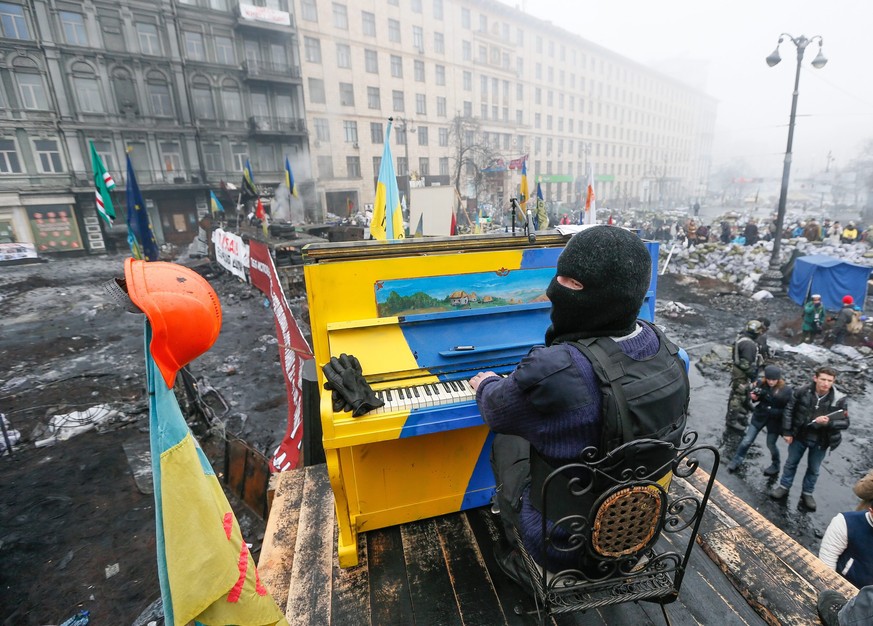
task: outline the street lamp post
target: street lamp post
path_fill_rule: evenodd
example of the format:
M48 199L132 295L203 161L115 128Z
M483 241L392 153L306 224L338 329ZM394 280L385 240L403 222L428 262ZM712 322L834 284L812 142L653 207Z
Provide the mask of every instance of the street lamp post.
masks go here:
M779 37L776 49L765 59L769 67L773 67L781 61L779 46L787 38L795 45L797 52L797 61L795 78L789 122L789 128L777 214L775 238L768 272L770 280L775 278L777 288L781 288L780 257L780 249L787 199L790 170L792 159L792 151L798 96L801 63L807 46L817 40L819 47L818 53L811 64L815 69L820 69L826 65L827 60L822 51L823 39L819 34L809 38L802 35L796 38L789 34L783 32Z

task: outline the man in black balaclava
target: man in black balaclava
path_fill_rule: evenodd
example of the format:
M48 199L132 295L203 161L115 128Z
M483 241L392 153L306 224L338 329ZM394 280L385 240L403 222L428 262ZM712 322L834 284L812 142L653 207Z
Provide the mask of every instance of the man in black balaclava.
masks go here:
M656 401L643 394L653 409L658 430L666 423L684 429L688 397L686 366L669 348L676 348L652 325L637 319L651 280L652 262L645 244L634 234L619 227L593 226L571 237L557 262L556 273L546 292L552 304L551 325L545 333L546 345L533 348L510 375L503 379L490 372L481 372L471 379L482 418L496 434L492 449L492 466L498 486L492 509L499 512L511 545L516 527L528 552L542 565L542 514L530 497L531 447L553 468L577 460L582 450L591 445L612 449L605 442L614 425L612 418L604 420L603 384L589 359L573 341L594 338L599 346L620 347L621 366L633 375L654 366L658 374L666 371L674 375L669 386L657 390L663 394ZM517 550L507 550L498 555L498 561L510 575L523 579ZM553 555L550 550L548 568L574 566L577 555ZM657 439L665 431L650 432Z

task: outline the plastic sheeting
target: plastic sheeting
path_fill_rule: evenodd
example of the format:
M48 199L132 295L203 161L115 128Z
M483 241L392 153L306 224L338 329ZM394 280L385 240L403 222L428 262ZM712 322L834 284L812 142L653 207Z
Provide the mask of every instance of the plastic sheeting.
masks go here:
M789 297L800 305L804 304L812 294L820 294L825 308L831 310L839 310L842 306L842 300L845 295L850 295L854 298L855 304L863 308L867 294L867 282L870 276L871 268L849 263L833 257L821 255L802 256L796 259L788 291Z

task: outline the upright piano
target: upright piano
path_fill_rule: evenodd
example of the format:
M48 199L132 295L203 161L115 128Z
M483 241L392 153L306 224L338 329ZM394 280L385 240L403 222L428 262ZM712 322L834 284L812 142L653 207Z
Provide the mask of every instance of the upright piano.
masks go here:
M480 416L468 378L484 369L507 375L532 347L542 343L549 321L550 304L544 293L555 272L557 258L570 237L551 231L539 234L532 244L526 237L504 234L306 245L303 253L311 328L320 389L325 380L321 368L333 356L350 353L359 359L366 379L386 405L358 418L332 411L331 393L321 393L320 410L326 461L335 502L338 525L338 556L341 567L357 565L358 533L370 530L485 505L493 493L494 481L489 462L492 435ZM653 320L658 244L646 242L654 263L650 288L639 316Z

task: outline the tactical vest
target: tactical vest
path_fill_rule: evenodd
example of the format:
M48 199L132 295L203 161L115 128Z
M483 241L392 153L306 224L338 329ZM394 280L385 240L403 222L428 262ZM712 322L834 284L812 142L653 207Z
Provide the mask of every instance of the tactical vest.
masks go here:
M847 547L838 559L836 571L842 575L850 582L860 588L869 585L873 585L873 534L873 529L867 519L867 511L843 512L847 527Z
M607 337L595 337L572 342L589 360L600 384L602 396L602 432L599 448L601 455L631 441L649 439L665 442L678 446L686 425L690 387L685 362L679 355L679 349L654 325L638 320L654 330L659 340L659 348L653 357L637 361L622 352L619 343ZM653 444L638 450L634 457L611 469L616 472L632 462L634 467L642 465L651 470L661 466L676 452L664 445ZM542 512L542 485L554 468L531 446L531 502L538 511ZM575 502L572 511L568 510L567 498L557 498L553 501L551 496L548 503L549 517L553 519L579 512L580 504ZM599 494L596 484L592 494L591 505ZM550 488L550 493L569 493L559 488Z

